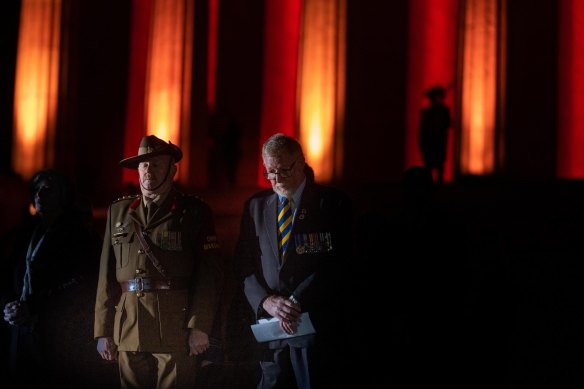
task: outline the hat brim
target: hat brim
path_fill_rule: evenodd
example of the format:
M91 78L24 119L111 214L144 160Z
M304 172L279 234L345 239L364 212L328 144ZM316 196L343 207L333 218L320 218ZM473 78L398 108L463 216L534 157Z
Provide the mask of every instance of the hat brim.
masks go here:
M135 156L124 159L119 162L122 167L132 169L137 169L140 162L150 159L156 156L163 155L169 155L173 157L175 163L180 161L183 155L181 150L177 146L171 145L168 147L145 154Z

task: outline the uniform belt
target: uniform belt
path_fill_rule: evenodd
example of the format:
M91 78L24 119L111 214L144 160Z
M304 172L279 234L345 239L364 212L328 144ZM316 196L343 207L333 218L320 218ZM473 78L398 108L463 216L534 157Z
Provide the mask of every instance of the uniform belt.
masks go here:
M121 282L120 285L123 292L143 292L159 290L173 290L188 289L188 283L187 279L181 278L166 279L146 278L137 278Z

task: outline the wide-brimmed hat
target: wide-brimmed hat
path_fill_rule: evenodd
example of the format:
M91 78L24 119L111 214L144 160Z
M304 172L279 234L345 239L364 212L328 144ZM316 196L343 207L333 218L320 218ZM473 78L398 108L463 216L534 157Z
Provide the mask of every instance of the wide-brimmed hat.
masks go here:
M438 85L430 88L424 92L424 95L428 97L429 98L440 96L444 97L447 90L443 87Z
M169 141L168 143L153 135L149 135L143 137L140 143L138 151L138 155L121 160L120 165L126 168L137 169L140 162L159 155L171 155L176 163L182 159L183 154L180 148Z

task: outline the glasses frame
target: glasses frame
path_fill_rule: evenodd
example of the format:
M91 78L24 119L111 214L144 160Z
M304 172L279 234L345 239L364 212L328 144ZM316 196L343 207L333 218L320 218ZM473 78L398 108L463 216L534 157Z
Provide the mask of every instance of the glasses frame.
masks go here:
M272 172L264 171L263 173L264 177L268 180L273 180L277 179L277 176L280 176L280 178L288 178L292 176L292 172L298 159L297 159L292 162L292 164L287 168L283 168L277 169L277 171Z

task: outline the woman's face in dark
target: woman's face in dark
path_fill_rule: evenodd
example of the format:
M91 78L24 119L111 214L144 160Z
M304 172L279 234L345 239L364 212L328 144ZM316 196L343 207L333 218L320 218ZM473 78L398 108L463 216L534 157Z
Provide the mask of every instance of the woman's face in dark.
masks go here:
M60 200L61 193L57 185L53 185L50 181L46 179L41 179L38 183L35 188L34 197L34 205L36 210L40 215L44 215L52 212L59 209L61 207Z

